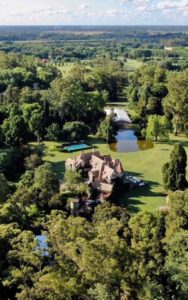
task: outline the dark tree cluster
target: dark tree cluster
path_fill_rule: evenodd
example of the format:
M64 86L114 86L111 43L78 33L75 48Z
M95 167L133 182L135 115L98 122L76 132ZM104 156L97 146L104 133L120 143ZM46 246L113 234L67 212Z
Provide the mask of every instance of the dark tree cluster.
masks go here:
M76 135L78 139L85 139L89 133L95 132L100 120L104 118L104 106L108 97L116 101L117 95L118 87L122 81L121 68L119 64L106 59L106 63L109 67L109 74L107 79L104 70L99 72L99 68L97 66L88 71L87 67L78 64L65 76L53 66L49 64L46 65L32 57L1 53L0 58L0 66L2 70L0 77L0 86L2 86L0 97L1 106L0 111L0 138L1 144L7 145L13 147L20 147L35 139L39 142L45 138L56 141L64 138L71 141ZM112 90L115 92L113 99ZM29 79L32 74L32 80ZM112 86L116 87L116 90Z
M155 64L148 65L145 65L141 68L137 70L134 74L130 75L129 80L128 94L128 98L132 107L134 107L137 112L138 116L143 123L147 122L148 115L163 115L163 102L168 93L168 90L166 86L166 80L167 82L166 75L167 77L166 70L162 67Z
M36 300L51 299L57 300L62 299L94 299L110 299L115 300L122 299L159 299L163 300L180 299L187 299L188 293L187 284L187 236L188 213L187 206L188 201L187 192L175 192L170 199L170 212L166 215L154 214L147 212L141 212L132 218L126 209L106 203L97 207L91 223L80 217L68 216L65 211L53 210L47 215L42 214L42 208L51 203L63 203L59 196L53 196L47 205L46 199L56 193L56 184L49 172L49 166L38 167L33 177L33 185L27 192L21 185L18 190L0 210L0 251L1 263L0 274L1 280L0 291L3 300L10 299L32 299ZM40 244L34 229L42 218L43 232L42 238L46 241ZM35 198L39 197L37 201L31 196L31 189L35 189ZM41 205L37 204L41 198Z
M177 144L174 148L170 156L170 162L167 162L163 167L163 175L164 185L167 190L175 191L178 190L184 190L188 187L188 183L186 179L187 156L187 155L183 147L179 144Z

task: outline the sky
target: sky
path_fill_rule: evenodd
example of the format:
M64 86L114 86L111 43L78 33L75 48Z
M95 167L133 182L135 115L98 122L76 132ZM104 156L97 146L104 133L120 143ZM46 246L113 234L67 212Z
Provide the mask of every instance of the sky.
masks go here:
M0 0L0 25L188 25L188 0L83 0L4 0Z

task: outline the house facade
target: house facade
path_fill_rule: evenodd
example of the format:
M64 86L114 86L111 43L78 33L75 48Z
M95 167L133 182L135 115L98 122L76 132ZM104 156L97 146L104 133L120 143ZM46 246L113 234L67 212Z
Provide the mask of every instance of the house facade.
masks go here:
M99 196L101 200L107 198L113 193L114 183L117 178L122 178L124 175L124 171L121 163L119 159L112 159L110 155L102 155L97 151L90 153L83 153L72 159L67 159L65 165L67 170L78 171L82 172L82 173L86 179L87 184L99 192Z

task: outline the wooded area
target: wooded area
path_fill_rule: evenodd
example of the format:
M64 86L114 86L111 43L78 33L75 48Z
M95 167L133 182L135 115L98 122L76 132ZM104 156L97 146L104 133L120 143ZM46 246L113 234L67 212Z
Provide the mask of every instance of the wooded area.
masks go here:
M96 27L89 28L90 32L84 32L83 27L53 28L12 27L4 29L0 28L0 66L0 299L5 300L23 299L34 300L120 300L170 300L175 299L186 300L188 296L188 226L187 161L188 145L187 141L188 127L188 53L187 49L188 37L187 28L141 28L102 27L97 29L101 33L96 33ZM92 194L90 187L86 184L84 174L65 171L65 162L68 157L75 158L75 153L71 154L63 153L62 146L86 142L103 155L111 155L114 160L120 159L126 173L144 178L148 185L142 189L121 191L116 188L112 196L101 204L95 201L90 214L84 213L75 215L71 208L72 201ZM133 154L112 153L107 142L115 140L118 128L114 121L113 114L106 117L105 110L107 105L116 106L127 110L140 139L153 142L153 149ZM59 188L62 183L66 187L63 191ZM154 202L159 196L161 201ZM164 48L171 47L171 51Z

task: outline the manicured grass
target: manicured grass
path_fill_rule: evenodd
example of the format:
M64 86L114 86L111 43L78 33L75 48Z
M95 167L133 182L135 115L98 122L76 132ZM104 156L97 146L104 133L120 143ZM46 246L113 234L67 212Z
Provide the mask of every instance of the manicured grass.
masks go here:
M127 62L124 63L125 68L129 71L133 71L139 68L143 65L143 63L137 60L131 59L127 59Z
M162 183L162 168L165 162L169 160L170 153L176 143L181 142L188 154L188 139L185 137L176 137L172 136L169 143L156 143L153 149L132 153L118 153L112 152L106 144L106 143L93 137L89 138L88 142L96 147L103 154L110 154L112 157L120 159L126 172L143 179L148 182L148 186L144 188L138 188L130 192L125 193L119 198L126 205L130 212L135 213L141 210L156 211L158 207L166 204L164 189ZM52 163L60 179L62 179L64 174L65 169L64 164L66 159L70 157L74 157L80 153L78 152L69 154L58 151L55 147L59 143L49 142L44 142L43 146L45 153L44 160Z
M124 63L125 69L128 71L133 71L139 68L143 65L143 63L137 60L131 59L127 59L127 62ZM76 63L70 62L71 63L67 62L65 63L63 63L65 64L61 66L57 66L57 67L62 73L63 74L68 74L68 72L72 69L75 64L76 66ZM87 66L89 69L90 65L90 61L87 61Z
M68 74L69 71L73 68L74 64L75 63L64 63L64 65L62 66L57 66L57 67L62 73L62 74L66 75L64 74Z

